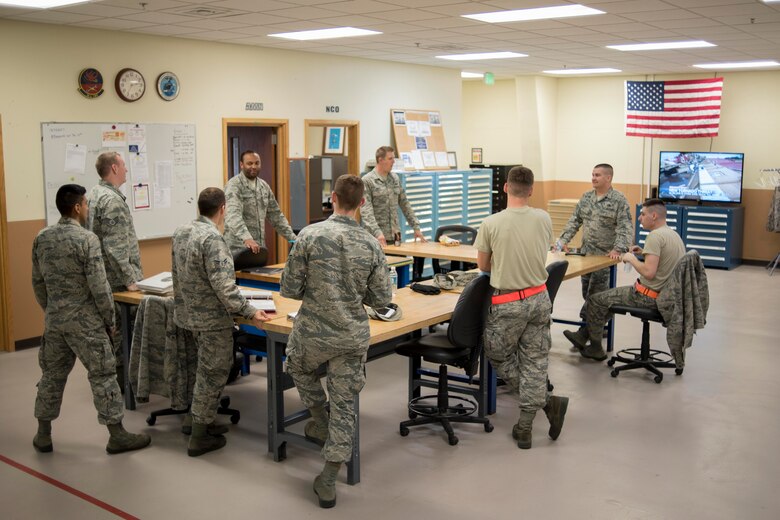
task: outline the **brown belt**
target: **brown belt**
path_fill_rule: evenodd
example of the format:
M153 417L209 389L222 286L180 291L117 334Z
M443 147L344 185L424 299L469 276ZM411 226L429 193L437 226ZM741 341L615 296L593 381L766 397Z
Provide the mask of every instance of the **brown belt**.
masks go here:
M659 292L655 291L644 286L637 280L634 285L634 289L639 293L649 297L655 299L659 296Z

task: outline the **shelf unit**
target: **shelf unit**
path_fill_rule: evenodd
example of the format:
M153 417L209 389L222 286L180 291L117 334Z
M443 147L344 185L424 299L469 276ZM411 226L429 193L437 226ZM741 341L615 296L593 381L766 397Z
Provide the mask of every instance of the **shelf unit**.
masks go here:
M731 269L741 264L742 256L744 213L744 207L693 206L667 205L667 224L674 229L682 238L687 250L697 249L705 266ZM642 228L638 221L641 204L636 207L637 222L635 235L636 243L643 247L648 232Z
M402 185L420 223L421 231L428 240L433 240L437 228L446 225L465 225L479 229L482 221L492 213L492 187L493 171L486 168L469 170L398 172ZM405 243L414 240L414 230L409 227L404 216L398 208L402 239ZM432 276L432 271L430 259L425 259L423 276Z

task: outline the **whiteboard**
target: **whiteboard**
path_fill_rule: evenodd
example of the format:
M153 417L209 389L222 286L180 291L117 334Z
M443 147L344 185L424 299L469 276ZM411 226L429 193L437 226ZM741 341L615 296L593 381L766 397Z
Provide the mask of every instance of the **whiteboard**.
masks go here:
M71 183L80 184L89 190L100 181L95 166L96 158L105 151L118 151L128 167L127 183L119 189L126 195L138 239L171 237L176 228L193 220L197 215L197 185L195 124L127 123L84 123L42 122L42 145L47 225L55 224L61 218L55 203L56 193L61 185Z

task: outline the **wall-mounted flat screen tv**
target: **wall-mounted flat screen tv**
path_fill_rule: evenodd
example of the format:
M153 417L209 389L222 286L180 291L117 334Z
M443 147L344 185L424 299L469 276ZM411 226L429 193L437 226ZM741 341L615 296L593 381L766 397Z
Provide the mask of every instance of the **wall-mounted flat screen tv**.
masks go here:
M670 201L687 200L721 203L741 203L744 157L744 153L702 152L660 151L658 193L659 198Z

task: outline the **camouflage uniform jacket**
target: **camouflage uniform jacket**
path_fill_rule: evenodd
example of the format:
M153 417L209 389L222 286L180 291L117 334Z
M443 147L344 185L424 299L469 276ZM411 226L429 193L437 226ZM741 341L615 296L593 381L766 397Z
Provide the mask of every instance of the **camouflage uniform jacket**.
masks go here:
M151 394L159 395L170 398L172 409L185 411L192 401L191 389L194 383L188 379L195 373L188 365L188 356L185 332L175 325L173 318L174 306L173 297L146 296L140 302L135 320L129 364L129 379L137 402L147 403Z
M340 215L332 215L326 221L307 226L300 234L296 243L291 251L281 278L281 296L303 301L295 321L289 343L315 345L330 351L353 352L357 349L368 349L370 333L368 317L363 306L380 307L388 304L392 297L389 286L388 269L385 256L378 242L351 217Z
M40 231L34 240L32 256L32 283L36 299L45 312L45 327L47 331L80 332L95 330L101 331L114 326L114 304L111 290L108 284L98 238L72 218L62 217L59 222Z
M361 217L370 233L376 237L382 234L388 242L392 244L394 233L400 232L400 227L397 208L400 207L408 223L416 231L420 231L420 225L401 185L400 180L396 173L391 172L384 178L374 169L362 178L365 188L365 203L361 208Z
M267 218L281 235L289 241L295 240L296 236L280 208L270 187L264 180L256 178L256 186L242 172L228 181L225 188L226 202L225 229L225 240L232 250L244 248L244 240L253 239L261 246L265 246L265 219Z
M256 311L240 293L235 281L235 274L232 256L216 225L208 218L201 216L191 223L180 227L174 233L172 247L172 270L174 293L174 319L177 326L193 331L204 331L231 328L233 324L232 314L238 314L248 319L254 316Z
M633 228L630 207L624 195L612 188L599 200L594 189L585 193L576 205L575 210L564 229L560 238L563 243L568 243L574 236L583 225L583 252L590 254L605 254L614 249L622 253L627 251L633 242Z
M691 346L695 330L703 328L706 323L706 317L709 305L709 295L707 278L703 263L697 251L693 250L685 254L662 289L656 301L658 310L664 319L664 325L667 329L667 343L675 359L681 359L680 354L686 349Z
M98 184L91 189L88 195L89 212L87 228L94 232L100 240L108 281L113 291L124 290L130 285L143 279L140 254L137 237L126 198L117 188L102 179Z

